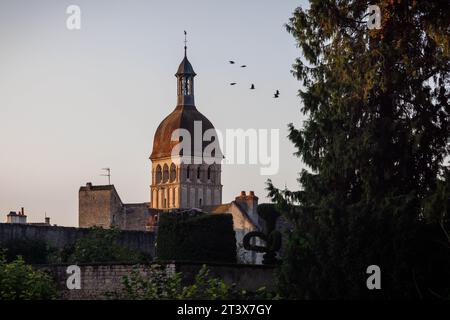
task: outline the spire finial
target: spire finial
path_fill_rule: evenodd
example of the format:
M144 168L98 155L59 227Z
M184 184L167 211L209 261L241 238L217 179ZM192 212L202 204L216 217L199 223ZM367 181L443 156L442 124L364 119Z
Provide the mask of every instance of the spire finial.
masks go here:
M184 30L184 34L185 38L184 42L185 46L184 44L185 58L187 55L187 34L186 30Z

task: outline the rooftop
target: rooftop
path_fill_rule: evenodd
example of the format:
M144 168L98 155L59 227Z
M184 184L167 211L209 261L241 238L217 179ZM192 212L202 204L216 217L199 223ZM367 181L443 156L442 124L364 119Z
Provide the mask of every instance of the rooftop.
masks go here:
M114 185L97 185L95 186L91 184L93 183L87 183L86 186L84 186L80 187L80 191L102 191L111 190L115 190L115 189Z

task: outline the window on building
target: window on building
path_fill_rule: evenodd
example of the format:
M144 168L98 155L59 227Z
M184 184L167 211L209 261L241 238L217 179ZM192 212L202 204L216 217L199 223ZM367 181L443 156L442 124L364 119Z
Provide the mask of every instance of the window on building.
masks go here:
M187 95L191 95L192 93L192 79L190 76L187 80Z
M185 77L183 77L182 80L182 95L185 96L187 95L187 81Z
M169 168L167 164L164 164L163 171L163 179L162 179L164 183L168 182L169 178Z
M174 163L172 163L170 167L170 182L174 182L176 179L176 167Z
M162 169L160 165L158 165L156 169L155 176L156 174L155 178L155 182L158 184L161 183L162 177Z

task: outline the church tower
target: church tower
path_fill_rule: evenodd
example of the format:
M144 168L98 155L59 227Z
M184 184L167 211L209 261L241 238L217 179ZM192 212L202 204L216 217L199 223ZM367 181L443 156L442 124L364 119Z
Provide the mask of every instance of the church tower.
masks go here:
M196 109L194 97L194 78L196 74L187 57L187 49L185 45L184 50L184 57L175 75L177 79L177 104L174 110L161 122L156 131L154 138L153 148L150 158L152 164L151 207L155 209L198 208L211 205L218 205L222 203L221 166L221 162L216 159L223 158L220 148L211 152L216 161L204 157L205 148L212 142L203 140L205 132L215 132L214 125ZM183 141L184 137L176 133L181 131L190 135L190 150L183 150L174 153L173 148Z

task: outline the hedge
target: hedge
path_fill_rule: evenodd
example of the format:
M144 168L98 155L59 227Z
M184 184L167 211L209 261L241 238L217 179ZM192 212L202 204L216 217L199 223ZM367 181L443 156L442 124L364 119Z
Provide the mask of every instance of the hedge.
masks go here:
M232 216L228 214L219 214L215 215L205 214L193 217L180 216L169 213L162 213L160 216L157 239L157 259L162 260L195 261L206 262L219 262L236 263L236 243L234 230Z

